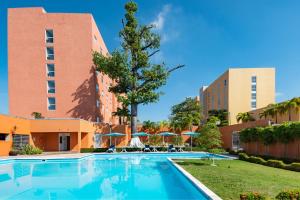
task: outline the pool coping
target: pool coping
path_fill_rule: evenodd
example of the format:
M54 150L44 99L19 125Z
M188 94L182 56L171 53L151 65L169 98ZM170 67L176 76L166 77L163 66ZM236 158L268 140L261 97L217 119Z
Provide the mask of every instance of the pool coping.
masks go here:
M205 193L211 200L222 200L222 198L221 198L211 190L207 187L200 181L193 176L183 168L175 162L170 158L167 158L168 161L178 170L190 181L199 189Z

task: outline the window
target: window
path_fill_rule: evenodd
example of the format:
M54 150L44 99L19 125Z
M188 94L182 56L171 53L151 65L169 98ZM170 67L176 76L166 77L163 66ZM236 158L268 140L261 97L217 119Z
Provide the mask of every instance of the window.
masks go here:
M251 82L254 83L258 82L257 81L257 77L256 76L252 76L251 78Z
M48 83L48 93L55 93L55 82L52 80L47 81Z
M257 85L252 85L251 87L251 91L254 92L256 92L257 87L255 86Z
M240 141L239 132L233 132L232 135L232 149L235 150L240 150L241 149L240 145Z
M252 109L256 109L256 101L252 101L251 103L251 107Z
M24 146L28 144L29 144L29 135L13 134L13 148L16 149L20 149Z
M56 110L56 99L53 97L49 97L48 100L48 110Z
M9 139L9 134L1 133L0 134L0 141L8 141Z
M53 41L53 30L51 29L47 29L46 32L46 42L49 43L53 43L54 39Z
M96 122L99 123L100 121L100 119L97 115L96 120Z
M251 95L251 99L254 100L256 100L256 93L252 93Z
M100 85L96 84L96 92L100 91L99 90L99 86Z
M55 75L55 73L54 64L47 64L47 76L50 77L54 77Z
M100 106L100 101L98 100L97 99L96 104L97 108L101 107Z
M52 47L48 47L47 46L46 51L47 60L54 60L54 48Z
M227 80L224 80L224 86L228 85L227 84Z
M94 34L94 40L97 41L97 38Z

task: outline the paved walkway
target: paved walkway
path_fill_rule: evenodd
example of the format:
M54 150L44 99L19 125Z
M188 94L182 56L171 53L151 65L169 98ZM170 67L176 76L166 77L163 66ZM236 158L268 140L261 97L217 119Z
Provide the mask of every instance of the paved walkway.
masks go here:
M60 159L81 158L86 156L93 155L89 153L83 153L65 152L45 152L45 153L38 155L27 155L9 156L2 156L1 155L0 160L19 159Z

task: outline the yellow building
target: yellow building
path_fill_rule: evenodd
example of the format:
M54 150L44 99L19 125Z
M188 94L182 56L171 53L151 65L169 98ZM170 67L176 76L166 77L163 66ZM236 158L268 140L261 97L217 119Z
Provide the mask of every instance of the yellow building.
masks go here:
M223 74L219 77L212 83L208 86L201 87L200 92L200 101L202 105L204 117L207 118L209 110L219 110L224 109L228 111L228 121L230 125L237 123L236 117L238 113L242 112L246 112L257 109L265 107L270 104L275 102L275 68L230 68Z

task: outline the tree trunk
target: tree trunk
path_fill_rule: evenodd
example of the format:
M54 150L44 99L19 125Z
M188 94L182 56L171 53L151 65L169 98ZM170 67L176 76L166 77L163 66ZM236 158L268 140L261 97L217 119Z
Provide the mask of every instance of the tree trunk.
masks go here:
M290 108L288 112L289 114L289 121L291 121L291 110Z
M131 107L131 134L136 133L137 131L137 117L138 105L136 104L132 104Z

